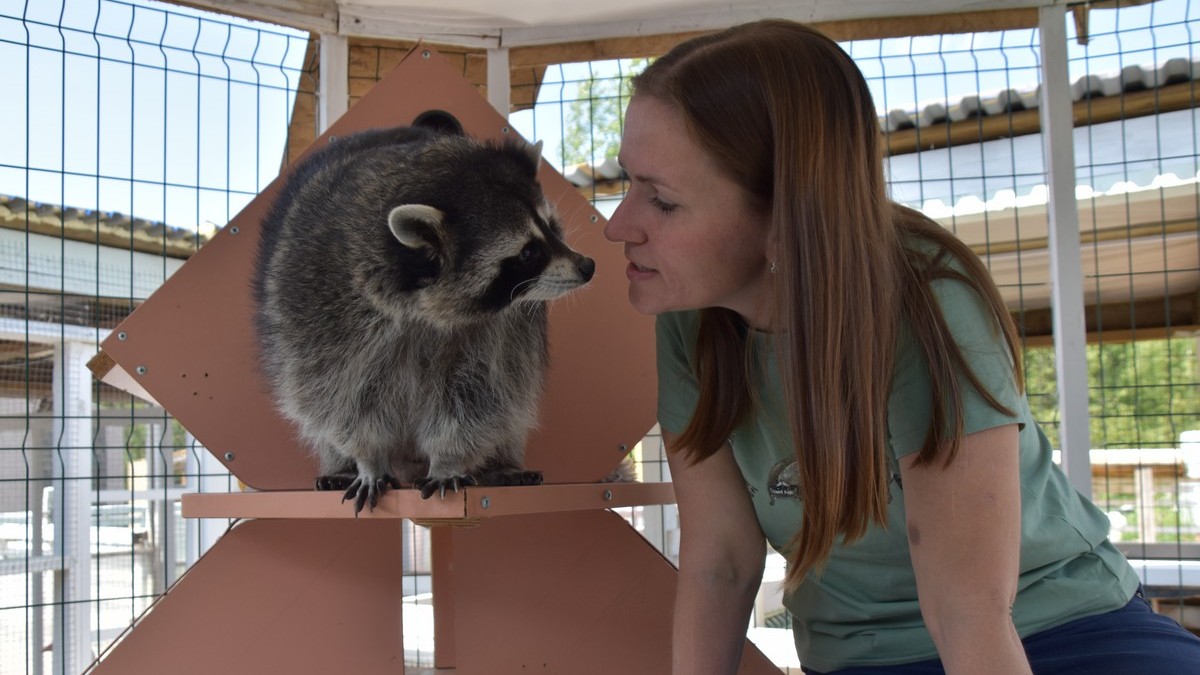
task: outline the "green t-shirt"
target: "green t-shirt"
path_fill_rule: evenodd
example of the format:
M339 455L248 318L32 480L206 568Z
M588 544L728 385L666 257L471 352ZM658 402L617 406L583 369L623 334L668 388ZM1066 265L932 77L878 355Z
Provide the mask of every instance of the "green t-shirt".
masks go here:
M934 281L934 290L955 339L977 376L993 395L1017 416L1008 416L994 409L964 380L964 435L1012 423L1019 423L1022 533L1018 595L1011 615L1022 637L1077 619L1123 607L1140 581L1121 553L1107 539L1109 524L1105 514L1077 493L1052 459L1052 447L1031 415L1026 396L1017 390L1008 350L978 295L963 282L945 279ZM793 616L794 639L802 664L823 672L855 666L908 663L937 658L936 649L922 619L906 533L904 500L897 459L920 449L930 421L930 397L927 361L910 334L901 331L888 409L888 457L891 473L887 527L872 526L863 538L848 546L837 544L820 576L810 574L783 602ZM782 553L797 530L802 517L794 454L771 336L751 331L752 347L766 374L758 385L757 407L729 438L762 529L770 544ZM694 349L698 311L661 314L657 321L659 394L658 415L663 430L679 434L691 419L698 397L698 385L689 363Z

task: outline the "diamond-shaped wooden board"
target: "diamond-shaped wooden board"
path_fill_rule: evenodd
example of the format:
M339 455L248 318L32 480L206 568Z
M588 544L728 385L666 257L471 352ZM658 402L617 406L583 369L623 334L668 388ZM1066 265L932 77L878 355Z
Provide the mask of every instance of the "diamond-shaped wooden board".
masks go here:
M277 413L258 369L252 318L251 279L260 221L281 184L281 177L267 187L105 340L101 350L116 363L103 379L117 383L130 378L176 418L244 483L258 489L303 489L311 487L317 466L289 423ZM550 327L551 363L540 413L540 426L530 440L525 462L552 483L590 482L604 477L655 422L655 379L652 319L638 314L628 305L622 248L602 238L603 218L553 167L544 162L538 177L549 200L557 204L570 245L596 259L597 271L591 284L552 305ZM513 134L507 123L435 50L420 44L312 145L320 148L329 138L362 129L406 125L430 109L448 112L474 137L498 139Z

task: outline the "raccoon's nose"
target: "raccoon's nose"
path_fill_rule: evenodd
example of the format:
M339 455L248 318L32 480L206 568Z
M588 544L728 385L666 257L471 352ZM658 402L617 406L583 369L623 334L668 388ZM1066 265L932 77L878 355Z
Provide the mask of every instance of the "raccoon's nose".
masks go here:
M594 260L588 257L582 257L582 260L577 264L577 268L584 282L590 281L593 276L595 269L595 264Z

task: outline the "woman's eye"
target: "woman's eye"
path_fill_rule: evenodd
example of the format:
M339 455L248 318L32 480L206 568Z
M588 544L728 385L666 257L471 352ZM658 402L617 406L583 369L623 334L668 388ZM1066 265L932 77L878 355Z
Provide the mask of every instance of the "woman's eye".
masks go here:
M672 203L666 202L656 196L652 196L649 200L652 206L664 213L672 213L677 207L677 205Z

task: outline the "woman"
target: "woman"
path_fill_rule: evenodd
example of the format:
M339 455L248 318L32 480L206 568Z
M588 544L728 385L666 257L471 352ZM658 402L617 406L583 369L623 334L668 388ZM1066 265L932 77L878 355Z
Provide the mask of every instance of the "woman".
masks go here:
M675 673L733 673L737 668L752 602L762 576L766 540L789 559L785 603L792 615L797 648L806 673L1200 673L1200 641L1166 618L1154 615L1140 596L1138 576L1107 539L1107 517L1070 488L1028 408L1013 324L983 265L967 247L920 214L892 203L886 196L878 122L867 85L852 61L835 43L810 28L784 21L764 21L689 41L657 60L635 80L619 159L632 180L629 192L606 226L606 237L625 246L630 303L641 312L658 315L659 416L675 485L682 531L673 654Z

